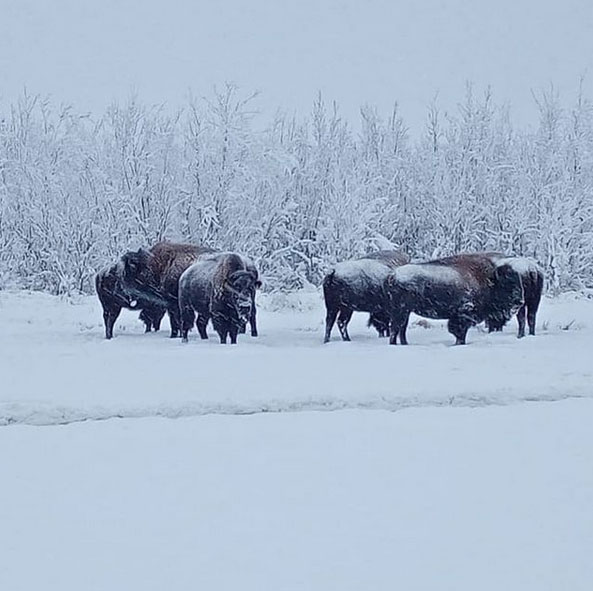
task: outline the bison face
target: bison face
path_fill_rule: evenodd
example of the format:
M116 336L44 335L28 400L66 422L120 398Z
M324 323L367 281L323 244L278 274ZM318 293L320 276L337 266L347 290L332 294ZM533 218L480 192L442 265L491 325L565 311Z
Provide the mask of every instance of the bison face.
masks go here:
M524 303L524 297L521 279L519 274L508 265L497 266L495 274L495 280L491 302L491 309L488 321L489 326L495 329L503 325L508 322Z
M124 267L123 272L124 281L129 282L135 282L147 274L150 268L149 264L151 255L148 251L140 247L137 251L129 251L124 254L121 259Z
M243 324L247 323L251 315L253 300L255 292L257 280L253 273L246 271L236 271L228 277L227 286L227 290L230 291L232 304L236 311L239 319Z

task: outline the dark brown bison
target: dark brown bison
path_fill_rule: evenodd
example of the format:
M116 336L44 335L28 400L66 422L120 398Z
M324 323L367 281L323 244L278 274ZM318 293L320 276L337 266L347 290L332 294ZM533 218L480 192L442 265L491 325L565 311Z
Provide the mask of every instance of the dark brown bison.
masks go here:
M424 317L434 319L448 319L448 331L456 337L456 344L465 344L468 328L488 319L491 322L506 322L523 304L523 291L519 274L508 264L503 263L496 265L488 256L473 254L453 256L424 263L404 265L392 271L384 282L390 317L390 344L396 344L398 333L402 344L407 344L405 332L409 317L412 312Z
M178 282L182 273L202 255L214 252L211 248L192 245L167 242L160 242L148 250L141 248L137 251L130 251L123 255L121 259L123 266L123 284L126 291L134 298L148 300L156 306L165 308L169 316L171 328L171 337L179 337L180 325L178 294Z
M244 331L245 323L250 322L252 336L257 336L257 332L254 301L256 289L261 285L256 268L250 260L236 253L217 253L202 257L183 273L179 281L179 301L181 317L181 330L183 342L187 342L189 332L195 323L201 338L208 339L206 328L210 319L223 345L230 336L230 344L235 344L239 333Z
M95 283L96 291L103 309L103 316L105 327L105 337L110 340L113 336L113 327L123 308L134 310L141 310L139 318L145 325L145 332L156 331L160 330L160 324L166 309L142 298L133 298L125 289L122 281L123 273L123 266L119 263L101 270L95 277Z
M389 318L386 308L383 287L384 281L390 271L409 262L409 256L401 251L391 250L383 250L367 254L360 259L338 263L330 273L323 279L323 289L326 308L326 326L324 342L329 342L333 326L336 320L343 340L350 341L347 327L354 311L370 312L369 326L375 326L380 336L386 336L389 328Z
M535 260L525 257L508 257L499 253L488 253L489 258L497 265L508 265L518 273L521 279L524 295L524 303L519 309L517 313L518 329L518 338L525 337L525 332L526 316L530 335L535 335L536 317L542 295L544 283L544 273ZM503 327L506 323L506 320L493 318L486 321L489 332L498 331L502 331Z

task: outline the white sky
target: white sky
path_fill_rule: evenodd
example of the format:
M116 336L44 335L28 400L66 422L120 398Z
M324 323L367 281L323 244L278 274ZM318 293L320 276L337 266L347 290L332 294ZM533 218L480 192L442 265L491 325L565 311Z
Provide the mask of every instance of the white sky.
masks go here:
M427 106L438 92L440 105L450 109L463 97L465 82L471 79L479 89L491 83L497 100L511 102L514 119L521 124L533 122L536 113L530 93L554 83L567 103L575 94L581 75L588 73L584 87L590 96L593 92L593 1L581 0L413 0L237 0L0 0L0 98L10 100L26 85L30 92L49 94L57 101L71 102L80 110L101 111L113 98L125 99L134 88L146 102L164 102L176 106L183 103L190 87L196 95L208 94L213 85L233 81L246 91L261 90L258 107L270 115L277 107L307 113L318 90L329 100L336 99L347 118L357 119L359 106L368 101L386 112L397 99L408 126L417 131L424 122Z

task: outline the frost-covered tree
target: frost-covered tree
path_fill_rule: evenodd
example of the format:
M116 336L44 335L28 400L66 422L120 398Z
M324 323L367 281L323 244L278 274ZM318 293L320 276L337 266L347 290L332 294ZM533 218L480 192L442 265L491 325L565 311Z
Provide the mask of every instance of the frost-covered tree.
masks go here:
M343 118L336 103L329 103L319 94L308 117L299 118L278 113L266 126L256 119L257 98L229 84L202 99L192 98L180 113L145 105L136 97L111 105L99 119L24 93L14 104L0 104L0 285L12 284L55 292L91 291L93 273L131 247L146 246L163 239L183 240L250 254L261 269L267 289L293 289L318 282L333 262L359 256L375 248L399 247L415 258L428 258L461 251L494 250L536 257L544 266L550 288L555 291L593 286L593 106L581 90L573 104L564 103L553 89L533 96L541 119L536 129L514 130L508 107L497 105L490 90L479 94L469 85L457 112L446 114L435 103L428 109L426 130L417 138L410 137L396 104L387 116L368 105L362 106L360 122L353 126Z

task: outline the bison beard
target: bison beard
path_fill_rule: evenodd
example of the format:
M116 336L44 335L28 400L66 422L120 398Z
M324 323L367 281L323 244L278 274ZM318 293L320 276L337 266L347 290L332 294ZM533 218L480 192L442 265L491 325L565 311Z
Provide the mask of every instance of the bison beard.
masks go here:
M523 303L523 292L519 275L508 265L496 266L488 257L481 255L458 255L424 263L402 266L390 274L385 283L390 315L390 343L395 345L399 333L401 344L407 344L405 330L411 313L434 319L448 319L448 330L456 339L456 344L465 344L468 329L486 319L494 321L507 321Z
M254 296L256 288L260 286L257 270L248 260L235 253L222 253L202 258L186 270L180 278L179 287L179 302L180 306L182 339L187 343L189 331L195 322L201 338L208 339L206 328L210 319L223 345L230 336L231 344L236 344L238 334L244 331L245 323L250 322L252 336L257 336Z

